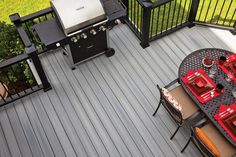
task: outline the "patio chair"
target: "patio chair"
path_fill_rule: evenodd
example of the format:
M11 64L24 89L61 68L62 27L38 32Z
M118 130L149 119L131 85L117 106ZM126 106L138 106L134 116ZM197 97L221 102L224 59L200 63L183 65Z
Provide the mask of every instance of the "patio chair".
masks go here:
M191 128L191 135L189 139L184 147L181 151L182 154L189 144L191 140L194 144L199 150L203 156L212 157L231 157L236 156L236 148L230 144L208 120L204 118Z
M160 92L160 101L153 115L154 117L157 112L161 104L162 104L167 111L175 122L177 123L178 127L170 138L172 140L175 135L183 124L185 122L193 119L199 115L199 109L187 94L181 85L175 86L179 81L179 79L176 79L170 83L163 88L159 88L161 87L158 85L157 86Z

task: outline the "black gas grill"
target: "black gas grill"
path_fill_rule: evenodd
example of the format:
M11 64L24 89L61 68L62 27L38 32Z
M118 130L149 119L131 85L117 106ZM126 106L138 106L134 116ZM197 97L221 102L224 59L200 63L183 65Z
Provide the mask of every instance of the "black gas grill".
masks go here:
M64 49L64 53L72 69L74 69L76 64L78 64L104 53L109 57L114 54L114 50L109 47L109 29L118 24L121 23L122 19L126 14L126 12L122 5L116 0L52 0L51 3L52 8L56 16L55 19L48 20L40 23L33 26L34 30L38 37L41 43L49 50L58 48L60 47Z

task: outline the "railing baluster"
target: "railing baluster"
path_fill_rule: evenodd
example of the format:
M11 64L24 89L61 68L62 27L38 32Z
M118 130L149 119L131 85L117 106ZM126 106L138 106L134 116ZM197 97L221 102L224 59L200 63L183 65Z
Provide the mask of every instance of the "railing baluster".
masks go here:
M233 0L231 0L231 1L228 7L225 17L223 21L223 25L224 25L227 17L232 5Z
M210 22L211 24L213 19L213 18L215 14L215 13L219 0L217 0L216 3L215 7L213 11L212 16Z
M161 35L163 32L163 27L165 19L165 14L166 4L164 4L164 8L162 20L161 29Z
M212 3L212 0L210 0L207 11L206 15L204 19L204 21L205 23L209 12L210 7Z
M150 31L151 29L149 36L152 37L153 30L154 22L154 14L155 16L154 12L155 14L155 9L152 9L151 12L152 12L151 15L151 26Z
M216 24L218 24L218 22L222 13L223 7L224 9L225 1L227 0L224 0L219 14Z
M168 17L167 18L166 31L168 30L169 18L171 6L171 1L169 4Z
M200 13L198 15L198 21L199 21L202 14L203 9L205 4L205 0L203 0L202 5L200 11ZM201 1L200 0L200 2L201 2ZM199 8L198 9L199 11ZM196 19L197 19L197 18L196 17Z
M156 8L158 9L157 18L156 33L155 34L159 33L158 32L159 24L159 17L160 11L160 7Z
M134 25L133 16L133 4L135 0L131 0L130 6L131 5L130 7L132 8L130 11L130 18L132 22L131 24L134 26L136 25Z
M142 18L142 12L140 15L140 7L141 7L138 3L138 26L141 26L141 22L142 22L140 19L141 16ZM137 31L140 37L141 33L140 31L139 31Z
M172 16L171 29L172 30L175 17L175 13L177 2L177 0L172 1L175 3Z
M137 17L136 19L137 14L136 9L137 2L135 0L134 3L134 14L133 12L134 16L133 19L135 25L138 26L136 22Z
M192 2L192 0L190 0L189 3L188 10L187 11L187 15L185 19L185 21L188 21L189 16Z
M182 0L180 0L178 12L176 22L176 26L175 29L178 25L179 18L181 5L182 4Z
M184 8L183 11L181 19L181 26L183 24L184 14L185 16L185 11L187 0L185 0Z

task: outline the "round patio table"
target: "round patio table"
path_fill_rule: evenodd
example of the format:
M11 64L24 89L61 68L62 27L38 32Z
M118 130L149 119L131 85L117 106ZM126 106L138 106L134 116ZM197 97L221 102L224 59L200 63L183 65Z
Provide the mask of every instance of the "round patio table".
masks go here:
M219 57L220 56L227 56L233 53L226 50L213 48L209 48L205 49L202 49L195 51L187 56L186 57L182 62L179 68L179 77L180 83L183 87L184 89L196 104L210 120L214 125L229 142L235 147L236 147L236 143L221 126L215 119L214 116L218 112L220 104L223 104L227 106L232 104L236 102L236 98L233 97L232 92L233 89L236 89L236 83L232 81L228 82L226 80L227 76L224 71L222 71L218 65L214 64L213 67L217 68L217 71L213 78L211 78L216 84L220 83L224 85L224 93L217 97L211 100L204 104L200 103L198 100L186 86L182 81L182 77L184 77L185 76L187 71L191 69L192 70L199 70L197 69L201 68L204 70L207 75L209 75L209 70L211 69L203 67L202 60L204 57L208 56L212 57L215 62Z

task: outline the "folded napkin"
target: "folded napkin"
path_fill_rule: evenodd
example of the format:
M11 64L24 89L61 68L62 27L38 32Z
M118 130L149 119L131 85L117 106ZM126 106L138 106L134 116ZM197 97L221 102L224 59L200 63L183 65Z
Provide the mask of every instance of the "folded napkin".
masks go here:
M234 123L235 123L236 119L236 104L234 104L229 106L221 105L220 106L219 111L218 113L214 115L214 117L217 121L219 123L235 142L236 142L236 127Z

